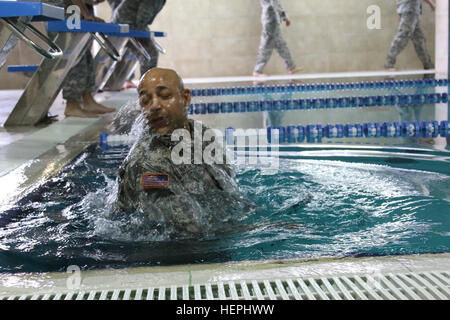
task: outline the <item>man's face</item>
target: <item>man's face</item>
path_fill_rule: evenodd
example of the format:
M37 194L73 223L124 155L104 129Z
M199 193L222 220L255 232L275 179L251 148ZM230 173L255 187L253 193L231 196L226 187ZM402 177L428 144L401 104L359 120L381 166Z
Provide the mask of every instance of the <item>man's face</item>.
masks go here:
M176 73L170 70L155 68L146 73L142 79L138 87L138 91L140 100L140 106L146 114L149 126L156 132L162 134L171 133L174 129L183 128L187 120L186 107L190 102L190 91L181 87L180 81Z

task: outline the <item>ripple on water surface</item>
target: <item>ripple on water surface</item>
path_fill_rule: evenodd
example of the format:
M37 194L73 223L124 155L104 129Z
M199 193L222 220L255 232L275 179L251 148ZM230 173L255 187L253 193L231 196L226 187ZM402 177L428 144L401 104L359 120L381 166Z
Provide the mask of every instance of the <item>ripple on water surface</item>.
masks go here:
M85 269L147 265L234 261L253 259L269 259L332 256L382 255L439 252L448 252L450 247L450 177L443 174L361 162L313 160L281 160L278 174L268 175L255 166L237 170L237 179L243 194L256 205L248 212L239 212L240 218L234 225L226 226L200 239L168 239L157 235L144 225L142 215L132 214L123 219L111 219L109 211L117 189L115 180L117 170L129 149L117 147L105 151L97 146L92 146L57 177L51 179L20 201L11 209L0 213L0 272L43 271L63 271L70 265L77 265Z

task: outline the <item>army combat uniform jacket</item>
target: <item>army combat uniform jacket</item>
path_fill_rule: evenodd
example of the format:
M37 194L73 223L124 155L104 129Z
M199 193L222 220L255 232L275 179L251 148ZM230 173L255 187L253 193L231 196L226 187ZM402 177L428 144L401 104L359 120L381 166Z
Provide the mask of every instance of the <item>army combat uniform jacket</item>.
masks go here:
M117 208L123 212L140 212L157 228L161 228L161 232L171 233L177 236L201 235L213 226L235 219L231 211L242 212L248 204L241 196L230 167L225 164L174 164L171 157L172 150L178 142L172 142L169 135L144 134L135 144L119 170L118 179L118 191L116 204ZM169 176L169 184L168 188L150 189L144 189L142 177L147 174L164 174ZM190 121L192 142L194 140L193 135L194 121ZM207 128L203 126L203 133ZM202 150L206 147L204 142ZM191 152L192 158L195 152Z

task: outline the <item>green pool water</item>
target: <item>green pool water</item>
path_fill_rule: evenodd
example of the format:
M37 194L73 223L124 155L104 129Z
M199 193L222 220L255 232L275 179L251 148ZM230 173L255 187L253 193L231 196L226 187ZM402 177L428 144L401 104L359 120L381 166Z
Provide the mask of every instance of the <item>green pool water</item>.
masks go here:
M363 148L348 150L343 147L333 151L316 147L311 149L297 147L283 150L277 173L269 174L257 166L248 165L236 168L236 177L242 193L255 204L254 209L241 213L243 217L226 231L198 239L155 239L144 233L135 238L121 231L120 224L126 223L137 228L140 220L112 222L104 211L115 182L118 168L127 154L130 146L120 146L103 149L98 145L92 145L56 176L46 182L8 209L0 213L0 272L65 271L69 265L78 265L81 269L118 268L137 266L275 259L393 255L450 252L450 165L445 154L428 155L415 151L385 150L377 154Z

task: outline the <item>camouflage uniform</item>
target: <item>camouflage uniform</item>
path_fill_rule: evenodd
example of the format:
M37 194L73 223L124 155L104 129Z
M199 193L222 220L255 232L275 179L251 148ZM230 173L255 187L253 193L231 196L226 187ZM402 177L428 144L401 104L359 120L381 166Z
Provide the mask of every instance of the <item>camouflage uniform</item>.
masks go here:
M280 0L259 0L262 8L262 23L263 27L260 45L254 72L258 73L262 73L264 68L271 56L274 48L276 49L283 60L287 69L291 70L295 68L295 64L285 41L282 36L280 26L280 22L287 20L287 16L279 1Z
M404 50L410 40L412 40L417 54L425 69L431 69L435 67L428 52L426 46L426 42L424 32L420 21L421 9L421 0L397 0L397 11L400 16L400 22L396 36L395 36L386 59L385 68L393 68L395 65L397 56Z
M143 30L148 31L148 25L152 24L156 16L161 10L165 4L165 0L123 0L114 10L112 19L112 23L129 24L131 29ZM137 56L140 64L141 76L150 69L157 66L159 53L152 40L150 39L139 39L139 41L150 55L151 59L150 61L140 54L133 46L133 50Z
M240 213L236 216L242 216L251 207L250 203L241 196L230 167L225 164L174 164L171 159L171 149L180 142L171 142L171 135L159 135L146 133L137 140L119 169L118 178L118 191L115 206L117 214L127 215L138 212L144 216L149 225L162 234L169 234L173 237L195 236L204 235L206 230L211 230L211 226L221 226L237 217L230 212ZM168 189L143 189L141 176L145 173L169 173L170 184ZM194 140L194 121L189 120L192 143ZM197 123L203 133L207 128ZM194 149L191 143L191 155L194 159ZM203 152L206 143L203 143L203 149L197 150Z
M92 40L86 46L86 48L79 61L68 73L62 85L63 93L63 99L71 101L81 101L84 93L91 93L93 88L95 87L95 76L94 71L95 69L94 60L90 51ZM74 3L70 0L46 0L43 2L66 8ZM54 39L58 34L50 31L49 36ZM93 12L92 7L86 5Z

